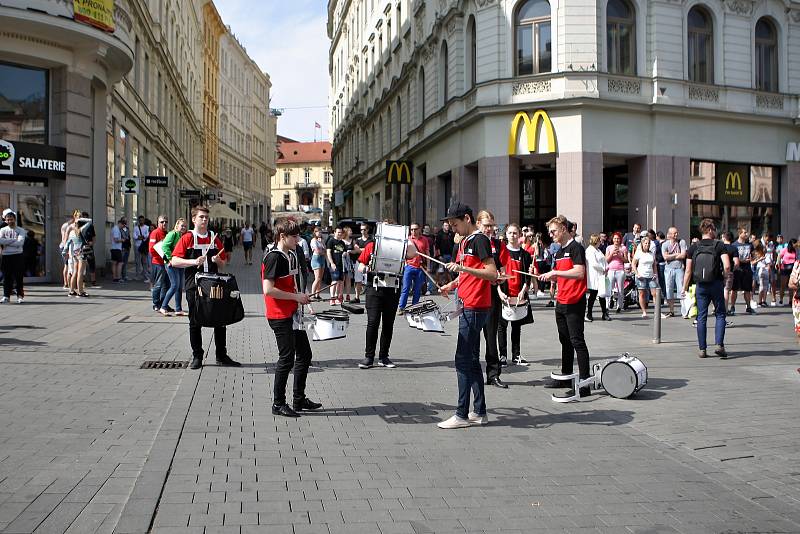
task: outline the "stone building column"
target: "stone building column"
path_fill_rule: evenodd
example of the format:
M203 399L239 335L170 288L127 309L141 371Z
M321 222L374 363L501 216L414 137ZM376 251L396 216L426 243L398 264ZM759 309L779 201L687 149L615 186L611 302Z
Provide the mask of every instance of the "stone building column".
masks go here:
M628 160L629 178L629 225L639 222L643 228L665 231L671 226L676 226L683 235L689 235L690 227L689 178L690 168L689 157L657 156L652 155ZM677 198L677 204L673 202Z
M603 231L603 154L591 152L559 153L556 160L556 203L557 213L566 216L569 220L578 223L578 233L586 238L592 233Z
M782 200L780 208L781 211L780 230L787 238L796 237L800 231L800 163L794 162L789 162L783 170L780 182L781 186L780 197Z
M506 224L518 219L520 210L519 187L519 163L517 159L506 156L490 157L480 159L478 167L478 187L477 202L475 206L471 206L476 213L481 209L487 209L493 212L498 224Z

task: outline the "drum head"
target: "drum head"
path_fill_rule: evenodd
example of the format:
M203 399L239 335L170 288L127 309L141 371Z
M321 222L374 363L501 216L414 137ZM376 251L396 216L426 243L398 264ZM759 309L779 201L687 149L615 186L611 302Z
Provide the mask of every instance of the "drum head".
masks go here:
M631 366L624 362L618 361L614 361L603 368L601 379L602 386L606 391L610 395L616 398L628 398L637 390L638 382L637 375Z

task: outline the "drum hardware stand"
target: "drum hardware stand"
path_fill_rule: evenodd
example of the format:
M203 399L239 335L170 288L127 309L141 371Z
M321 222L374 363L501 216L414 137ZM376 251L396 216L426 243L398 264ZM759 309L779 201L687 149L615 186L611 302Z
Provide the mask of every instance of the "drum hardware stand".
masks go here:
M580 388L584 387L588 387L591 389L598 389L601 387L600 380L600 374L596 373L585 379L579 379L579 372L566 375L562 375L558 373L551 373L551 379L563 381L564 380L572 380L572 388L574 395L570 397L562 398L552 395L551 398L554 402L564 403L583 400L580 396Z
M375 289L386 288L399 288L401 285L401 276L394 274L381 272L377 272L374 276L373 281L373 286Z

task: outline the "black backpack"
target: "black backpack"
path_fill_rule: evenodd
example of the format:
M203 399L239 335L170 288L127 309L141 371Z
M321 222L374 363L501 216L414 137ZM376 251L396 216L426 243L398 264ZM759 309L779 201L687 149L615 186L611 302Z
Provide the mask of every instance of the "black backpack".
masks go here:
M720 257L716 254L717 242L706 244L698 241L697 247L692 256L692 275L694 283L707 283L716 281L719 277L721 270Z

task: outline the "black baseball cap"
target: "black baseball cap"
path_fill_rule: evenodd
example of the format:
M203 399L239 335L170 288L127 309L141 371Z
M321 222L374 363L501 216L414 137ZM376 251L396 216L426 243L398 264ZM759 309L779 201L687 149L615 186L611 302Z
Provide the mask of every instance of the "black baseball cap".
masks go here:
M472 209L468 206L462 203L458 202L454 202L448 209L447 213L445 217L440 220L443 222L455 218L462 218L466 215L470 215L474 221L474 215Z

